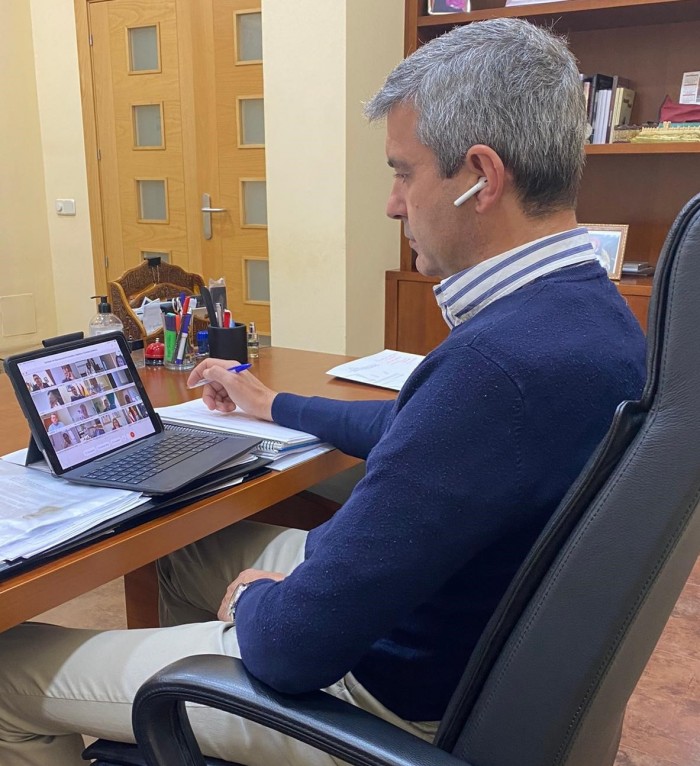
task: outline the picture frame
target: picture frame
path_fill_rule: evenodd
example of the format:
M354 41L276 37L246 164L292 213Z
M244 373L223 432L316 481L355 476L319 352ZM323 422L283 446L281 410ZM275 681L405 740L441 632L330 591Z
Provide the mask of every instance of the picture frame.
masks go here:
M581 223L580 226L587 228L595 249L599 261L606 270L611 280L620 280L629 224L589 224Z
M471 0L427 0L427 10L429 15L438 15L465 12L471 11Z

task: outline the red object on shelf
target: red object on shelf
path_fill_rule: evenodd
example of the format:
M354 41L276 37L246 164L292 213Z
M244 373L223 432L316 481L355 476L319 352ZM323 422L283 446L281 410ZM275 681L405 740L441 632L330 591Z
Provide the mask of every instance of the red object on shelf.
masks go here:
M661 106L659 116L661 122L667 121L679 123L686 122L695 122L700 121L700 104L683 104L675 102L667 95L664 100Z

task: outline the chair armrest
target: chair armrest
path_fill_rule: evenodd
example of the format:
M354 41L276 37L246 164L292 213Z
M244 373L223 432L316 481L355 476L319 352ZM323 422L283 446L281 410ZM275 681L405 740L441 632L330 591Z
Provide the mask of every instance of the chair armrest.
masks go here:
M287 695L276 692L249 674L239 659L215 655L197 655L180 660L162 669L143 684L136 695L133 711L133 728L139 747L154 763L166 763L170 766L204 766L186 714L184 701L192 702L235 714L283 733L357 766L465 766L465 762L359 708L321 691L302 695Z

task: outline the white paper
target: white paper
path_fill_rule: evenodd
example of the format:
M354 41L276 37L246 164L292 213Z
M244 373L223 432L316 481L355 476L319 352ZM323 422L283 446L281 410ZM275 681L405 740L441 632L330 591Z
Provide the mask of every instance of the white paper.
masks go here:
M327 371L327 374L346 379L393 390L399 391L405 382L424 357L419 355L393 350L385 350L381 352L339 365Z
M700 71L688 72L683 74L679 103L684 104L696 104L700 103Z
M239 410L229 413L223 413L209 410L201 398L175 405L157 408L157 411L164 421L204 427L215 430L231 433L248 435L267 440L278 441L288 446L299 444L309 441L318 442L317 438L311 434L257 419Z
M142 320L146 334L149 335L162 329L162 312L160 306L160 300L154 300L143 304Z
M27 557L66 541L107 519L113 518L149 500L139 493L116 489L76 485L56 477L17 465L7 460L0 460L0 493L4 500L0 508L0 560L12 560L22 557Z
M318 446L311 447L305 450L294 453L290 455L285 454L275 459L267 467L275 471L280 471L285 470L294 466L305 462L326 452L332 451L335 448L331 445L325 443Z

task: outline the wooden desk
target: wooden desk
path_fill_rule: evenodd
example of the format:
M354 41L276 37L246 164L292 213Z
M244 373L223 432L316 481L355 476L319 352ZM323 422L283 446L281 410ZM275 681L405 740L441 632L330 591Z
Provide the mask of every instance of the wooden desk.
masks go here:
M324 479L356 464L357 460L335 450L283 472L275 472L227 490L147 523L64 556L57 560L0 582L0 630L6 629L123 575L127 575L127 614L130 627L142 626L150 621L139 602L139 588L149 586L151 571L149 566L155 559L285 499ZM345 357L286 349L263 348L252 370L264 383L276 390L348 400L393 399L394 392L342 381L324 374L327 369L349 359ZM26 446L30 434L6 375L0 375L0 455ZM199 393L185 389L186 375L159 369L146 369L141 376L155 407L198 397Z

